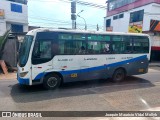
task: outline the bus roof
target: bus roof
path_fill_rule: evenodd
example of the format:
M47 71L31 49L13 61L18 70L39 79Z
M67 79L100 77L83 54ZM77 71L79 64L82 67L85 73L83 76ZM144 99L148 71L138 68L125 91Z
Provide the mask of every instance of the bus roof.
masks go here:
M39 32L57 32L72 33L82 33L91 34L95 34L110 35L126 35L141 36L148 36L149 38L149 35L148 34L132 33L118 32L108 32L102 31L104 32L100 31L94 31L86 30L88 31L83 30L79 30L67 29L68 30L64 29L60 29L46 28L39 28L32 30L27 33L27 35L34 35Z

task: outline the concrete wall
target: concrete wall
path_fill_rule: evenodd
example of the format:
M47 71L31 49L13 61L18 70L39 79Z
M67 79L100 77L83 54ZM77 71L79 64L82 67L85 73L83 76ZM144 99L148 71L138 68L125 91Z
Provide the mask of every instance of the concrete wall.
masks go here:
M124 18L119 19L115 20L113 20L113 16L108 17L105 19L111 19L111 25L113 28L113 32L128 32L129 21L130 15L129 14L125 12L124 14Z
M160 4L157 4L153 3L153 5L152 3L148 9L146 8L145 7L145 11L143 23L143 31L149 31L150 29L150 23L151 19L155 20L159 20L160 21ZM158 14L159 14L159 15L155 15Z
M4 35L2 34L7 30L5 29L10 29L11 24L14 24L23 25L23 32L27 32L28 30L28 7L27 5L14 2L9 1L5 1L1 0L0 3L0 9L3 9L4 10L4 14L5 14L4 18L0 18L0 35ZM16 5L21 5L22 7L22 13L15 12L11 11L11 3L18 4Z
M0 36L4 35L2 34L6 32L6 22L0 19Z
M17 63L17 40L15 39L8 39L6 43L4 48L3 53L2 59L6 61L4 62L10 63L8 64L14 67L16 67Z
M151 19L155 20L159 20L160 22L160 15L155 15L153 14L158 14L156 13L160 14L160 4L159 4L154 3L150 4L137 8L127 11L121 13L124 13L124 17L120 19L114 20L113 21L113 16L115 16L115 15L108 17L105 18L105 25L103 26L106 26L106 18L107 19L111 19L111 26L113 26L113 32L128 32L129 23L130 17L130 13L136 11L143 10L144 8L144 14L145 12L143 22L143 31L149 31L150 29L150 23ZM106 27L105 28L104 30L106 31ZM120 12L119 14L121 14ZM117 13L116 15L118 15Z
M152 41L150 42L152 42L152 46L156 46L154 47L160 46L160 36L156 36L152 35L150 36Z

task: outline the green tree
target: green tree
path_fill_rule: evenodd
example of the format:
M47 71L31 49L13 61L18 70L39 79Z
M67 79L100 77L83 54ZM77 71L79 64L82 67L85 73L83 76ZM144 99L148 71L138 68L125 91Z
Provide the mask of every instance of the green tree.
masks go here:
M9 34L10 30L9 30L5 32L3 36L0 36L0 60L2 58L3 52L4 47L7 40L7 38Z

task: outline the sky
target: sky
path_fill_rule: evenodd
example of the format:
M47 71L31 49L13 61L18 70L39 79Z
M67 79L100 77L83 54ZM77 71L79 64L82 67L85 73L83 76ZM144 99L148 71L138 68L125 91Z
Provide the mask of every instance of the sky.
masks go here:
M48 27L59 28L59 27L64 28L72 28L71 13L71 3L69 2L63 2L69 0L28 0L28 9L29 25L34 26ZM83 10L83 12L79 14L82 17L86 20L87 28L90 30L96 30L96 27L98 23L100 30L103 30L104 20L105 15L106 17L106 10L104 9L97 8L84 5L77 4L76 9L76 14ZM106 6L106 0L80 0L83 1L100 5ZM77 17L76 23L77 21L77 29L84 29L85 27L85 23L83 19L78 17Z

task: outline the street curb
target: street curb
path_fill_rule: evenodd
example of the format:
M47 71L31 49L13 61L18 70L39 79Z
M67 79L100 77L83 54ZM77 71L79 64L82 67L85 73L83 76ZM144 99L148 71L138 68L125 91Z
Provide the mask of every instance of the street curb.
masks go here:
M149 67L160 67L160 65L149 65Z

